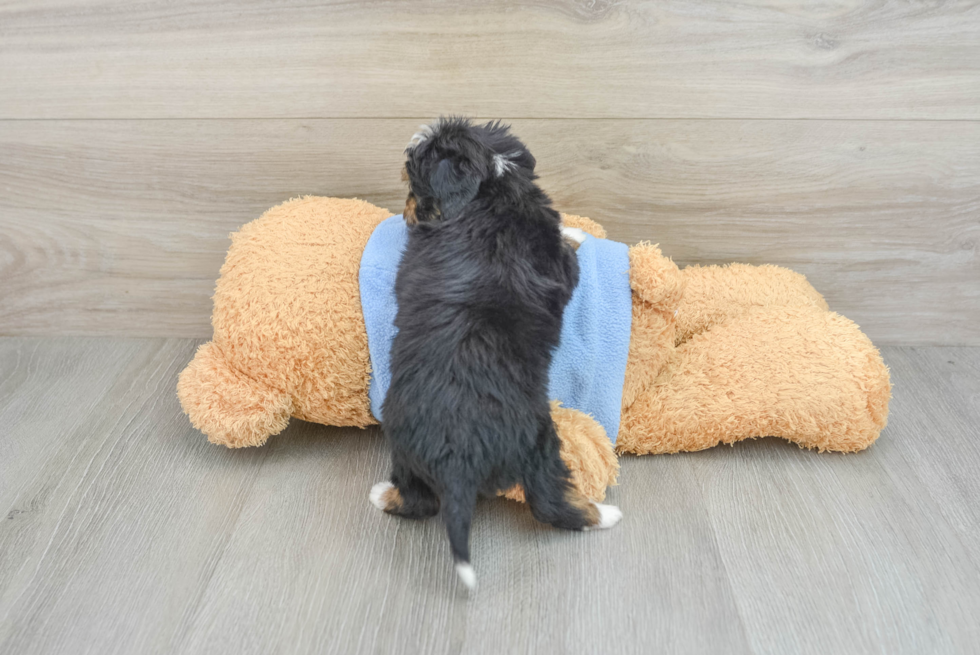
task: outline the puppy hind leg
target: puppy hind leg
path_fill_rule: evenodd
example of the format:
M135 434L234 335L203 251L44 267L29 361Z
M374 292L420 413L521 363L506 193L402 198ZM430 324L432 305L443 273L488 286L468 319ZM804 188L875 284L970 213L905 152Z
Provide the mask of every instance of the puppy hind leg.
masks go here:
M377 483L372 489L369 497L372 504L379 509L388 513L406 518L423 519L434 516L438 513L440 504L437 496L430 487L393 453L392 462L392 474L390 480Z
M577 490L571 482L569 471L559 455L558 439L550 420L544 438L540 440L537 450L523 481L527 502L536 519L562 529L577 530L603 529L614 527L622 517L621 511L615 506L595 503Z

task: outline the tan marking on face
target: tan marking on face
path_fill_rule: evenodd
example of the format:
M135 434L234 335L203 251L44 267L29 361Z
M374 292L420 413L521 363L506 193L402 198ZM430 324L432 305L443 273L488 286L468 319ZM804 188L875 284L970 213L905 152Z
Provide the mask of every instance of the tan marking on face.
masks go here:
M409 225L416 225L418 221L416 215L416 199L414 194L409 193L403 215L405 222Z
M401 181L407 183L409 180L409 175L407 169L407 165L404 165L401 171Z

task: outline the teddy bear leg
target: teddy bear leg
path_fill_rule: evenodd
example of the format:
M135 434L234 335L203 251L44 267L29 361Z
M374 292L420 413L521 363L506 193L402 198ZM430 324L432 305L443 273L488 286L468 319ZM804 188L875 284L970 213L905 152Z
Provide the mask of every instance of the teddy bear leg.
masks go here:
M230 366L219 348L212 341L199 347L192 361L179 376L177 391L179 399L193 426L205 434L212 443L234 448L261 445L272 435L277 434L286 428L292 409L292 400L285 392L270 389L240 373Z
M677 309L675 343L679 345L694 335L742 314L750 309L764 307L812 307L823 310L828 310L827 303L802 274L775 265L762 265L733 264L724 266L690 266L681 270L681 275L686 282L685 293Z
M837 314L810 307L754 310L694 337L677 349L675 360L623 415L617 450L640 454L693 451L755 437L778 436L808 448L847 452L863 450L875 440L886 424L890 394L889 373L876 348L854 323Z

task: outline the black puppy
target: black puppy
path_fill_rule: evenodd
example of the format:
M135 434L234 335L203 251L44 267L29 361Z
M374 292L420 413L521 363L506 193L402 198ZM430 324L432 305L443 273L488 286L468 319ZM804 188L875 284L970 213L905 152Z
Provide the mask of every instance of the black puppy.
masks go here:
M559 215L535 182L534 158L508 128L498 123L475 125L462 118L441 119L415 135L407 150L406 174L410 189L404 217L411 227L395 285L398 308L395 324L399 328L391 349L391 383L383 405L383 428L392 452L392 481L375 484L370 499L380 510L410 518L427 518L442 510L459 578L472 589L476 577L469 562L469 526L478 494L492 494L522 483L528 504L536 519L569 530L612 527L622 516L616 507L592 503L571 485L569 470L559 456L559 441L550 414L547 378L553 350L559 343L563 312L578 279L577 256L564 237ZM581 232L565 229L564 236L581 243Z

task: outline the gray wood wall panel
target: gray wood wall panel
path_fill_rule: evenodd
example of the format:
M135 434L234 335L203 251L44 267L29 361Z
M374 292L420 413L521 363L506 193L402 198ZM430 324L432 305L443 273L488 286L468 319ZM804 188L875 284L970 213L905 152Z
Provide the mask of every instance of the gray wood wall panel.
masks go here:
M850 1L812 4L778 2L733 3L548 0L532 3L505 1L340 2L199 0L194 2L103 0L30 0L0 5L0 81L0 118L371 117L430 116L449 111L483 115L540 117L867 118L980 119L980 7L974 2L919 3Z
M741 262L781 264L804 273L837 310L855 320L879 343L980 344L980 121L542 120L517 118L511 122L538 158L542 184L562 210L591 216L607 227L610 237L630 243L651 239L680 264ZM399 176L403 145L418 125L417 119L285 119L281 120L69 121L0 121L0 277L0 334L68 334L208 337L211 293L232 231L278 202L303 193L361 197L399 212L406 192Z
M878 343L980 344L980 3L961 1L934 4L853 0L834 4L568 1L516 2L297 2L38 0L0 3L0 329L2 335L207 336L211 289L232 231L273 204L304 193L359 196L397 211L404 193L397 176L401 148L418 123L446 111L511 120L539 158L544 183L562 209L598 218L621 241L654 240L681 264L739 261L785 264L807 274L837 310L857 320Z

